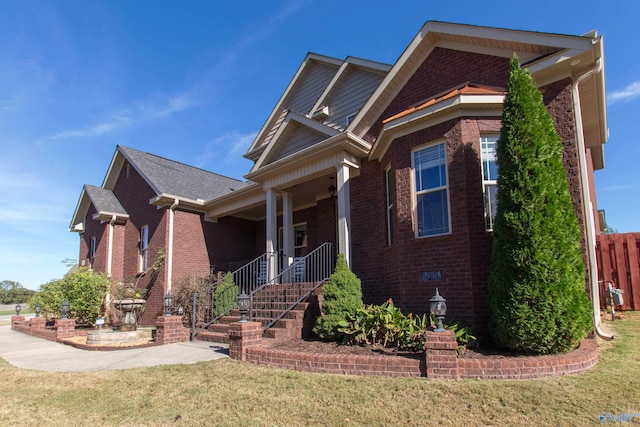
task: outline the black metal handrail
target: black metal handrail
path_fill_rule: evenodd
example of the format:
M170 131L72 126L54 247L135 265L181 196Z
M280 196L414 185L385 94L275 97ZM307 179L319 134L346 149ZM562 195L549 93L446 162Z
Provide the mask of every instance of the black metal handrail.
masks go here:
M276 255L272 253L265 253L232 272L233 282L225 281L225 274L220 279L205 289L193 293L192 299L191 334L191 340L193 341L197 333L207 328L224 316L229 314L232 309L237 307L237 300L240 292L250 292L268 282L268 274L271 264L276 265Z
M262 285L248 292L251 301L249 316L250 321L261 321L264 332L272 326L300 303L309 297L333 272L335 265L335 257L333 243L325 243L304 257L295 259L291 265L276 276Z

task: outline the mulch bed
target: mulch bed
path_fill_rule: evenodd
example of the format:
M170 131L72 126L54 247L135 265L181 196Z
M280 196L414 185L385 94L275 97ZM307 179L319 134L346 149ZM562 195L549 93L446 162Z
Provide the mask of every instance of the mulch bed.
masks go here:
M321 354L361 355L406 357L413 358L424 358L424 351L416 352L401 350L394 348L386 348L378 344L365 346L340 344L333 342L327 342L316 340L288 340L290 341L277 342L270 345L270 347L281 350ZM465 358L495 358L526 357L527 355L502 350L493 348L488 344L480 348L466 349L460 353L460 357Z

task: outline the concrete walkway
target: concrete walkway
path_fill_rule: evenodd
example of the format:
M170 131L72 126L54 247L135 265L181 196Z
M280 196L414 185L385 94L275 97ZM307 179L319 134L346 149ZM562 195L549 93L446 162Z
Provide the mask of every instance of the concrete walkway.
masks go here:
M187 364L218 359L228 357L228 345L201 341L177 343L160 346L119 350L101 351L82 350L74 347L35 337L11 330L10 325L0 326L0 356L9 363L20 368L56 372L115 370L173 364Z

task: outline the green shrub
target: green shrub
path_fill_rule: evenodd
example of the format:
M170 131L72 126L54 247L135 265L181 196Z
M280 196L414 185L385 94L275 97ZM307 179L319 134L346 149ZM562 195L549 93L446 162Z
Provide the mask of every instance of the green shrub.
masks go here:
M234 282L233 274L229 271L224 277L223 281L218 285L214 291L213 302L213 307L214 317L216 317L228 314L233 308L237 307L239 292L239 287Z
M411 313L404 315L400 309L394 305L391 299L381 305L368 305L358 310L356 314L349 320L340 322L339 331L344 334L343 343L362 345L381 345L385 347L414 351L423 351L425 344L425 334L427 330L435 325L435 320L427 315L415 316ZM476 343L476 338L472 335L470 327L465 326L456 321L445 319L442 323L446 329L454 331L458 345L458 354L466 347L473 347Z
M360 279L354 273L350 271L343 254L339 254L337 260L335 271L324 286L322 292L323 296L322 311L322 316L317 319L315 326L313 330L319 337L326 340L335 341L340 340L343 333L339 332L340 323L352 317L359 309L363 307L361 285Z
M32 299L31 304L41 303L43 313L60 317L60 306L65 299L69 302L70 307L69 318L75 318L77 323L84 323L93 324L103 310L103 301L111 286L111 281L106 274L94 272L82 267L77 271L68 274L61 279L48 282L40 287L40 291Z
M498 207L493 236L493 248L488 296L491 318L489 329L494 340L499 346L522 352L547 354L570 351L587 335L591 325L591 306L585 292L585 271L581 248L581 232L569 191L567 176L562 160L562 145L541 96L529 72L521 69L516 56L510 61L510 75L504 104L501 133L497 146L497 161L499 168L498 189Z

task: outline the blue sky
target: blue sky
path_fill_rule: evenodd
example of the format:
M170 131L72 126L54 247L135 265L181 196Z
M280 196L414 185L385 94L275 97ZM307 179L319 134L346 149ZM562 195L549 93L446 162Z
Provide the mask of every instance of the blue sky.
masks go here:
M344 59L348 55L393 64L427 19L566 34L583 34L595 28L605 36L605 62L610 138L605 148L606 168L595 173L599 208L606 210L608 224L621 232L640 231L640 166L640 147L633 126L640 116L640 59L637 46L639 1L549 1L527 2L501 1L389 1L289 0L217 2L211 1L0 1L0 250L0 279L14 280L33 290L49 280L61 277L68 268L60 261L78 256L78 235L67 230L83 184L101 185L117 143L238 178L248 172L251 163L242 157L308 51Z

